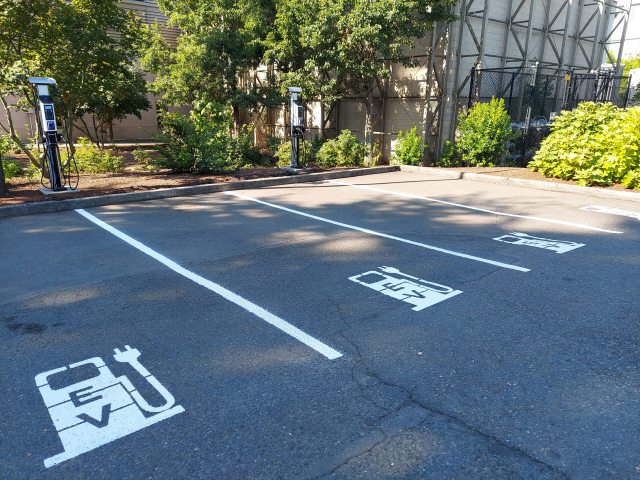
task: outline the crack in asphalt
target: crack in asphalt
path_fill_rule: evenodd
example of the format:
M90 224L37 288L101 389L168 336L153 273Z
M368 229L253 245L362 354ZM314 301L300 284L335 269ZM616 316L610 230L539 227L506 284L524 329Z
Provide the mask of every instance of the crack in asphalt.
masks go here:
M388 435L380 425L384 419L410 406L416 407L425 411L432 415L442 416L450 422L457 424L472 434L481 438L488 442L497 444L527 461L543 467L559 477L569 479L569 475L556 467L534 456L522 448L512 445L498 437L486 432L455 415L428 404L419 399L415 392L416 386L412 389L385 379L369 368L366 364L359 346L345 333L353 327L345 316L340 304L337 304L337 310L341 320L346 325L343 329L337 332L348 344L352 346L356 354L356 360L351 369L351 376L353 381L359 388L361 397L387 413L377 418L373 428L381 434L381 439L362 451L350 455L332 467L330 471L313 477L313 480L327 478L352 461L369 453L389 439L418 429L431 419L425 419L410 427L403 427L401 432ZM368 391L372 388L380 385L384 385L390 388L398 390L403 393L405 398L403 402L395 408L387 408L378 404ZM366 386L361 383L355 371L360 367L365 375L376 382L372 385Z

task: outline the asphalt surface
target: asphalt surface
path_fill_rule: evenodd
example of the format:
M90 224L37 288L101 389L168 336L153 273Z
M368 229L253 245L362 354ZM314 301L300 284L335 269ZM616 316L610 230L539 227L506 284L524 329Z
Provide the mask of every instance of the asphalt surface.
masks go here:
M345 180L179 198L89 209L85 216L73 211L0 220L0 387L0 479L46 479L253 479L308 478L351 479L640 478L640 301L640 224L638 203L397 172ZM493 239L515 233L569 242L576 248L562 253ZM443 300L424 309L389 295L424 284L432 288L409 298ZM373 284L374 270L399 280L386 294L362 284ZM127 346L139 350L142 369L113 355ZM300 341L296 328L312 337L315 347ZM89 359L95 363L39 375ZM593 206L619 209L616 214L583 209Z

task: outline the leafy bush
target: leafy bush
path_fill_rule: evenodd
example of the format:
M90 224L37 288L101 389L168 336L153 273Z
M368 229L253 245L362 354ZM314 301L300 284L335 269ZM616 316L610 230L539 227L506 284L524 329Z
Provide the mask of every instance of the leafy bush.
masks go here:
M583 185L609 185L615 183L621 183L629 188L640 188L640 107L624 110L608 103L583 102L574 111L563 111L553 124L551 133L543 142L533 161L529 165L530 169L541 172L546 176L574 180Z
M6 136L0 136L0 160L2 163L2 170L3 170L5 179L9 179L14 178L23 174L23 170L19 164L13 161L2 159L8 153L15 147L13 142L10 137Z
M277 165L280 167L285 167L291 165L291 141L286 141L288 142L281 143L277 149L275 155L277 158ZM312 143L304 139L301 143L300 162L302 165L306 166L315 161L316 150Z
M253 126L243 126L240 131L237 137L229 139L228 158L235 159L240 162L242 166L267 165L271 163L271 158L268 150L263 151L253 144Z
M473 166L491 166L502 163L508 155L508 143L512 137L511 120L505 107L504 100L494 98L488 103L478 103L470 109L467 116L461 115L459 122L459 138L457 145L463 162Z
M414 127L405 132L399 131L397 139L397 143L395 147L394 158L394 162L403 165L420 165L422 161L425 149L425 146L421 138L418 136L416 127Z
M18 177L24 175L24 170L17 162L9 160L2 160L2 164L5 176L6 179L10 179Z
M162 133L159 139L166 144L158 148L162 157L151 162L158 166L169 169L174 173L202 173L217 174L235 170L247 164L263 163L268 160L253 144L251 138L251 128L244 127L234 139L230 134L231 116L228 108L220 104L210 103L193 109L188 116L173 112L164 112L159 115Z
M136 163L143 167L147 167L151 165L151 156L148 151L142 148L136 148L132 153L133 156Z
M97 147L89 140L85 138L79 138L77 141L78 145L76 148L74 159L80 172L87 173L118 173L124 171L124 163L122 157L114 155L112 151L108 150L101 150Z
M337 138L326 141L320 148L316 156L316 163L321 166L325 167L346 166L361 166L364 161L366 150L366 146L358 140L356 136L349 130L343 130Z
M229 139L229 118L219 106L208 108L198 111L194 109L189 115L185 115L173 112L164 112L160 114L160 122L162 133L160 139L166 144L157 148L163 157L155 159L153 163L174 173L220 173L240 166L230 161L227 154Z
M265 147L272 156L277 156L277 153L281 145L281 139L275 136L267 136L264 147Z
M441 155L439 159L436 163L436 166L441 167L452 167L461 166L462 160L456 144L448 140L446 140L443 146Z

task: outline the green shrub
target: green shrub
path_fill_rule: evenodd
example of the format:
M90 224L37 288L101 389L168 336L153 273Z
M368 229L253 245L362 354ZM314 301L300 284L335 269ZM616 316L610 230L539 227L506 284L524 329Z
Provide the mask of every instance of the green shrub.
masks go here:
M366 150L365 145L359 141L355 135L350 130L343 130L337 138L326 141L320 148L316 156L316 163L323 167L348 166L361 166L364 161Z
M253 142L253 126L246 125L241 128L237 137L228 139L229 143L228 150L228 157L233 161L237 161L243 166L268 165L272 162L268 151L263 153Z
M440 158L436 162L436 166L441 167L452 167L461 166L462 164L461 156L459 152L456 144L446 139L443 146L442 151Z
M2 158L9 153L15 146L13 142L10 137L6 136L0 136L0 160L2 163L3 170L5 179L9 179L14 178L23 174L23 170L19 164L13 161L6 159Z
M394 154L393 163L404 165L420 165L422 162L425 149L425 146L421 138L418 136L416 127L414 127L405 132L400 131L398 134L397 141Z
M222 105L210 104L198 110L194 108L187 116L174 112L164 112L160 114L160 122L162 133L159 139L166 144L158 148L162 158L155 159L153 163L160 167L169 169L172 173L221 173L239 168L242 162L233 156L238 153L231 149L229 132L230 122L229 112Z
M532 170L541 172L546 176L578 181L582 185L609 185L615 183L621 183L629 188L640 188L640 111L640 107L624 110L607 103L584 102L573 111L563 111L553 124L551 133L544 141L529 166Z
M10 179L18 177L24 175L24 169L17 162L9 160L2 160L2 164L5 176L5 179Z
M265 141L265 147L269 153L271 155L275 157L282 143L280 138L279 138L275 136L267 136L266 140Z
M491 166L502 163L508 157L508 143L513 136L510 117L505 107L504 100L494 98L488 103L478 103L470 109L467 116L461 115L459 121L459 138L457 146L461 156L461 161L472 166Z
M80 172L85 173L118 173L124 171L124 163L122 157L114 155L112 151L108 150L101 150L86 138L79 138L77 141L78 146L76 148L74 159Z
M151 156L148 151L142 148L136 148L132 153L133 157L137 164L143 167L148 167L151 163Z
M291 165L291 141L286 141L288 142L281 143L277 149L275 155L277 158L277 166L284 167ZM313 144L306 140L301 141L300 163L304 166L307 166L315 161L315 155L316 151Z
M162 158L152 160L153 164L170 170L174 173L218 174L236 170L248 164L263 164L268 162L268 157L261 154L258 148L254 146L251 137L252 131L250 127L243 127L235 138L230 135L231 116L229 109L223 105L211 103L192 110L188 116L173 112L164 112L160 114L162 134L159 138L165 144L158 148Z

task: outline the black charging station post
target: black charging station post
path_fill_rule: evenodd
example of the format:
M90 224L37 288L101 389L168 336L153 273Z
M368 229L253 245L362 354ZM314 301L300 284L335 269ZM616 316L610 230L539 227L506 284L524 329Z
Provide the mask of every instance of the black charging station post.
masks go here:
M63 167L60 156L59 141L61 137L58 130L53 100L49 90L50 86L56 85L56 81L52 78L34 77L29 77L28 82L36 88L38 109L37 113L37 117L39 140L44 146L44 161L46 158L50 189L44 188L41 191L46 194L62 192L75 189L70 186L70 176L68 171L66 176L65 171ZM67 161L67 171L71 162ZM44 162L42 168L44 173Z
M305 128L305 109L300 97L302 89L298 87L288 87L287 89L290 95L290 128L291 150L291 165L285 168L286 170L295 173L306 171L301 161L301 149L303 145Z

